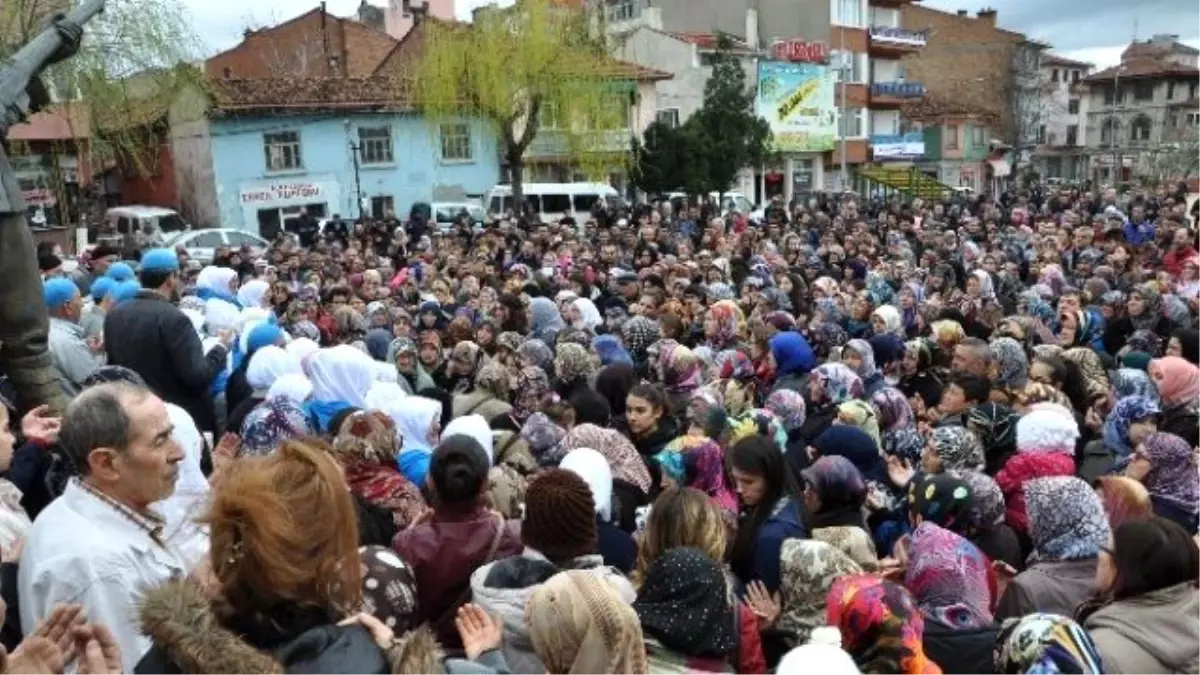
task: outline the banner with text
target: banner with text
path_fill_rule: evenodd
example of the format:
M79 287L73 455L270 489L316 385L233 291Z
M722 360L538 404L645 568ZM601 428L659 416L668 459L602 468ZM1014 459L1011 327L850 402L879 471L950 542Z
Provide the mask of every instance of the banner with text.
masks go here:
M829 66L806 63L791 63L761 60L758 65L758 86L756 100L756 113L768 122L773 133L776 149L785 152L821 152L832 150L836 145L837 117L835 98L835 73Z

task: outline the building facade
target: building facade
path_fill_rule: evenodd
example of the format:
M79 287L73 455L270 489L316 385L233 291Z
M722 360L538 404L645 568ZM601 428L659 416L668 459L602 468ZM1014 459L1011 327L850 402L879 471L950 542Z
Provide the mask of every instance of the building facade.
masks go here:
M1157 181L1177 179L1195 172L1197 132L1200 127L1200 103L1197 79L1200 74L1197 62L1200 51L1179 43L1175 35L1157 35L1145 42L1134 42L1124 51L1120 65L1092 74L1082 81L1088 87L1087 142L1093 179L1104 184L1150 179Z
M915 166L923 173L950 187L969 188L977 192L990 189L989 178L996 172L990 169L988 162L991 156L990 147L992 132L982 120L968 116L949 115L940 123L926 126L923 130L924 156Z
M1038 145L1034 155L1034 167L1043 179L1056 179L1072 182L1086 180L1090 175L1089 160L1087 154L1087 123L1090 100L1085 80L1093 68L1092 64L1068 59L1050 54L1044 54L1041 60L1041 122L1038 133Z

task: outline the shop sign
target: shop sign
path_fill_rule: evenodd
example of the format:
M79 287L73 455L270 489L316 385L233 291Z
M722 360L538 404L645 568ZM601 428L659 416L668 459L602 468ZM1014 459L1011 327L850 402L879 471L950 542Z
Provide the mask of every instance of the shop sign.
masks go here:
M834 94L835 75L831 67L805 63L787 63L776 61L760 61L758 65L758 85L756 99L756 111L768 124L773 132L775 149L782 152L823 152L833 149L836 141L837 115Z
M773 60L800 63L827 64L829 60L829 48L827 43L794 39L792 40L778 40L772 43L770 50Z
M908 160L922 157L925 152L924 136L922 132L911 132L901 135L875 135L871 137L871 147L874 160Z
M870 26L869 31L871 41L922 47L926 45L927 39L926 33L907 29L882 26Z
M321 201L325 194L326 188L322 183L297 181L299 182L283 182L243 189L240 194L240 200L243 205L249 205L297 201L312 202Z

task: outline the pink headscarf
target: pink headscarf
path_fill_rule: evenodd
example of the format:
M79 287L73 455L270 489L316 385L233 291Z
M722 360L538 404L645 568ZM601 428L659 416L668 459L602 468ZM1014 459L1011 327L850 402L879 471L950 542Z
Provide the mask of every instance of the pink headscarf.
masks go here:
M1200 368L1180 357L1168 356L1151 361L1148 369L1151 379L1159 391L1164 405L1169 407L1189 402L1200 396Z

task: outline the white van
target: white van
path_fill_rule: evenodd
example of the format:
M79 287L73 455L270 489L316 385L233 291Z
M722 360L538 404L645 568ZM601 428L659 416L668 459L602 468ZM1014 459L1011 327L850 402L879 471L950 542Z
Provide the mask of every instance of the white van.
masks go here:
M609 208L621 205L621 195L610 185L603 183L582 183L526 183L523 187L525 199L544 222L554 222L568 216L575 218L580 225L590 217L592 206L599 200L603 200ZM489 217L498 218L515 211L512 201L512 190L510 185L497 185L488 192L486 204Z
M721 198L721 212L723 216L735 211L744 215L750 214L755 209L755 205L742 193L735 191L727 191L722 194L715 192L710 192L708 198L710 202L715 203ZM665 196L674 204L679 200L689 196L682 192L671 192Z
M190 227L176 211L168 208L153 206L133 205L109 208L105 213L104 230L99 239L120 242L132 241L138 249L148 246L161 246L167 237L173 233L190 229Z

